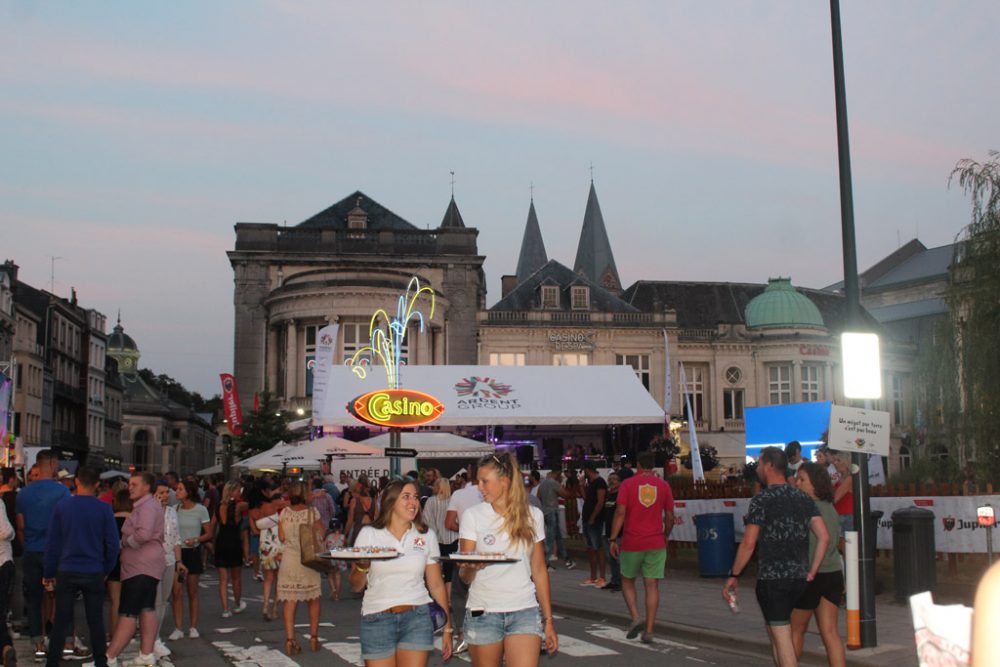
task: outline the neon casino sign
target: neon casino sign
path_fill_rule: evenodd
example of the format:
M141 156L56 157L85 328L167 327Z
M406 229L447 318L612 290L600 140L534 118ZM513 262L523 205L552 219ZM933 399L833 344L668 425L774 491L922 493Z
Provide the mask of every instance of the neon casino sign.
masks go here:
M438 399L425 393L407 389L389 389L370 392L356 398L349 407L349 411L357 418L367 423L383 427L409 428L429 423L437 419L444 411L444 407Z

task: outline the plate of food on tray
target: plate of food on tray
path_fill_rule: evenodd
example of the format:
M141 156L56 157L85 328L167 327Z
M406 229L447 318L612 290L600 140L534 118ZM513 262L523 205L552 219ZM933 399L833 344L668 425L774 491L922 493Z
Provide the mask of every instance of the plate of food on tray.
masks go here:
M460 563L482 563L486 564L505 563L514 563L519 561L519 558L515 558L501 552L455 552L448 556L442 556L442 559Z
M332 548L323 556L331 559L340 560L382 560L391 559L399 557L402 554L394 548L390 547L342 547L340 548Z

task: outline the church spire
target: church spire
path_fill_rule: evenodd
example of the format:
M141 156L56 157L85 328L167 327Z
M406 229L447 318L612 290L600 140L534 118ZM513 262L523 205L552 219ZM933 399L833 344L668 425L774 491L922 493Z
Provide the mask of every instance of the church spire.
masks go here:
M453 195L440 225L441 228L465 228L464 222Z
M516 276L518 285L540 268L546 264L548 260L535 210L532 196L516 269Z
M573 271L584 276L613 292L620 292L622 287L593 181L591 181L588 199Z

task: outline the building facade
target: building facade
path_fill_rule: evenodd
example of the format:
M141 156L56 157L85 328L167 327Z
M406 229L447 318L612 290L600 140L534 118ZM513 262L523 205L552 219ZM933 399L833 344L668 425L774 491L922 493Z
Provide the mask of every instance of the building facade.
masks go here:
M251 407L254 395L268 389L286 410L311 409L312 371L317 331L330 323L338 323L337 360L347 359L368 342L371 316L378 307L395 314L398 300L413 276L436 292L436 307L432 317L428 311L423 333L412 327L407 333L406 364L469 364L477 362L476 313L485 306L485 281L477 245L478 230L466 226L453 197L439 226L423 230L358 191L296 226L237 223L235 248L228 253L235 280L234 374L245 411Z

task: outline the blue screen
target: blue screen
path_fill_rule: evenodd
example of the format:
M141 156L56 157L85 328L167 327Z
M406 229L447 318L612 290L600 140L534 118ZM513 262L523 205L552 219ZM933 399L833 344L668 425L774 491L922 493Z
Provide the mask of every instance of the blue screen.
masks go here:
M828 430L832 402L815 402L751 408L746 409L745 429L747 456L757 457L764 446L782 446L793 440L799 441L802 446L802 455L804 460L811 460L813 451L822 445L822 435Z

